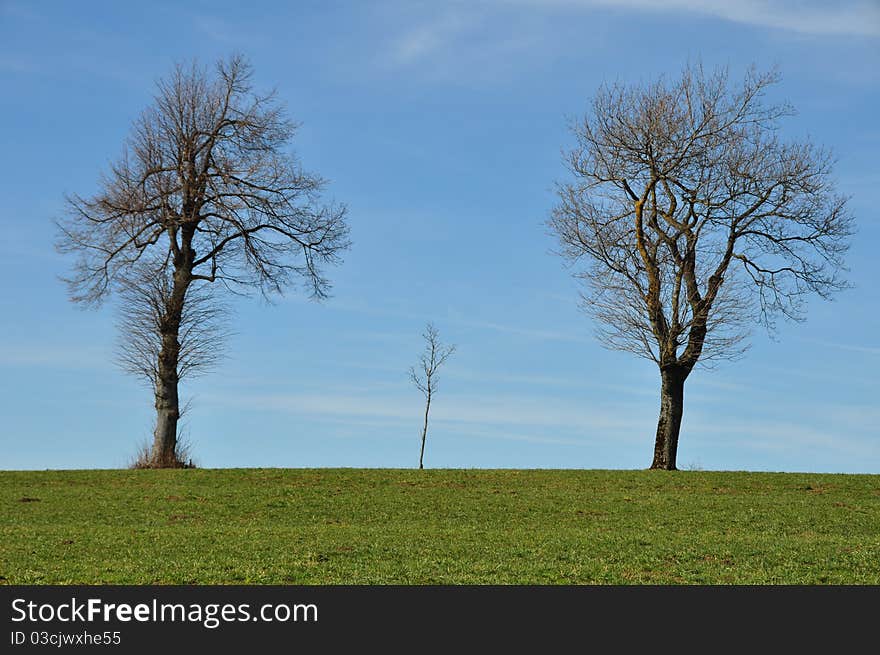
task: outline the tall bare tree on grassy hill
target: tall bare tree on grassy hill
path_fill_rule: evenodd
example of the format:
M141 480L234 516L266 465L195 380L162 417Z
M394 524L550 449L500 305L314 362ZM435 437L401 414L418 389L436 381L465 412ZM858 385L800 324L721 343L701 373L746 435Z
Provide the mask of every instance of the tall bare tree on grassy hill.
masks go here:
M330 288L322 267L336 262L349 244L345 207L321 202L322 178L304 171L288 147L296 129L273 93L259 94L251 86L252 69L241 56L233 56L211 71L195 64L176 67L168 78L159 82L154 101L135 123L122 155L101 180L101 190L92 197L69 196L67 216L59 222L58 250L78 256L68 282L72 301L96 306L115 292L121 292L124 325L154 330L156 334L132 334L128 349L122 348L122 362L153 381L157 417L150 463L156 467L177 465L178 382L189 370L210 364L215 356L211 338L223 322L222 307L210 301L219 290L245 294L258 289L265 297L278 292L295 280L303 281L313 297L324 298Z
M582 305L598 321L598 336L606 347L628 351L656 362L661 374L661 404L651 468L675 470L686 378L695 366L742 354L749 324L756 320L772 330L776 316L802 320L804 299L811 293L826 298L846 285L840 276L852 226L845 199L834 190L831 154L807 141L787 142L778 136L778 120L794 114L788 105L769 105L764 102L765 89L778 81L778 74L749 71L740 85L732 85L725 70L707 73L700 66L686 68L680 78L633 86L613 85L600 88L586 117L572 127L577 144L566 159L573 180L558 186L558 201L547 223L561 245L560 253L575 266L585 285Z

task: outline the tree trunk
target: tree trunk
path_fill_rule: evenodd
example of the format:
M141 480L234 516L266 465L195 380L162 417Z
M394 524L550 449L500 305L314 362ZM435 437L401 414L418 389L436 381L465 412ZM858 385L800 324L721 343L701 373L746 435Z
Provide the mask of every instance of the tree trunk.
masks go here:
M176 332L162 335L162 349L159 354L157 382L155 392L155 406L157 414L151 458L151 465L158 468L172 467L177 464L177 426L180 415L179 404L177 366L179 354L178 336Z
M683 409L684 385L688 372L680 366L661 367L661 377L662 381L660 413L657 428L654 455L651 469L676 470L676 460L679 435Z
M419 464L419 470L423 469L423 461L425 446L427 429L428 425L428 416L430 405L431 398L429 394L427 397L425 415L423 430L421 438L421 446Z
M151 466L158 468L179 467L177 447L177 428L180 415L178 388L179 379L178 372L180 350L179 333L186 293L191 280L189 271L177 270L174 275L172 291L167 301L161 326L162 344L157 363L157 376L155 392L155 406L157 414L153 446L151 454Z

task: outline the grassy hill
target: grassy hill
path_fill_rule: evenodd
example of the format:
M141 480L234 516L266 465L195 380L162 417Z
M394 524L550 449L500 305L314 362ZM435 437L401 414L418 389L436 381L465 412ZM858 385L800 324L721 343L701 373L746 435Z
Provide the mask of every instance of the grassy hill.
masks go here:
M57 583L453 584L734 583L880 584L880 475L859 475L569 470L492 470L228 469L216 470L0 472L0 584Z

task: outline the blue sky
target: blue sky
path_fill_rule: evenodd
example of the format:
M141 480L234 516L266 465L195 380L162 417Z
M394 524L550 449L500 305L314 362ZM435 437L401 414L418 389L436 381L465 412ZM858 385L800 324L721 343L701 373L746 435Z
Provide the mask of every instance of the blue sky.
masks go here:
M637 81L678 72L688 60L729 67L735 79L750 65L778 66L783 78L772 99L790 100L800 112L782 130L790 138L808 137L835 149L839 189L849 195L859 230L848 258L852 288L832 303L811 302L806 324L782 324L774 341L756 327L747 357L712 371L697 370L688 381L678 465L703 469L880 472L880 292L876 283L880 229L873 195L880 184L876 153L880 144L880 7L876 2L584 0L429 2L241 2L1 2L0 7L0 286L0 469L123 467L151 433L151 393L112 365L115 334L113 303L93 312L70 305L58 277L68 263L53 251L53 218L60 216L65 192L93 193L101 170L118 155L132 119L150 102L154 82L177 61L197 57L206 64L237 50L251 58L259 87L274 87L302 126L294 145L305 166L331 180L327 195L348 204L353 244L342 265L330 272L334 297L318 305L294 289L272 305L257 298L235 302L229 356L216 371L185 386L193 405L183 423L200 466L338 466L405 467L417 465L422 400L405 375L420 353L423 325L430 319L459 350L442 371L425 452L428 467L643 468L650 465L660 383L654 364L598 346L590 320L577 308L577 285L557 256L543 223L553 203L553 181L565 178L560 152L572 143L566 120L583 113L593 92L602 81Z

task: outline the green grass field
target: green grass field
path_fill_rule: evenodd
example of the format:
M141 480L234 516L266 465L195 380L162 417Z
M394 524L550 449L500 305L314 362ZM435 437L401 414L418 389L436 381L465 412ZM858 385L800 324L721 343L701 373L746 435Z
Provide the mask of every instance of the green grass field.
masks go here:
M735 583L880 584L880 475L858 475L568 470L487 470L231 469L213 470L0 472L0 584L116 583L270 584L532 584Z

